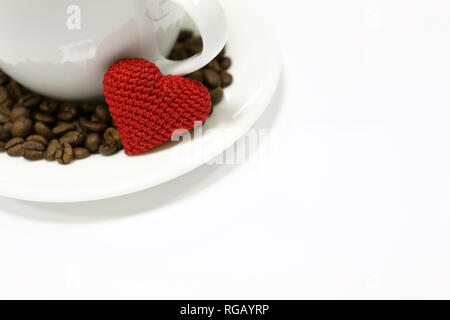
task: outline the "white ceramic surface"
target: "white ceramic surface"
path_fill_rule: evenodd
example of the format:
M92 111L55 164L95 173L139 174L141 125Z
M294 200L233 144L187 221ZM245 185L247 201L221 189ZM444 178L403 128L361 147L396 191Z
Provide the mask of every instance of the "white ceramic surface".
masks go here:
M203 127L203 135L189 144L166 145L148 154L135 157L128 157L123 153L111 157L93 156L86 160L75 162L68 166L61 166L53 162L29 162L23 159L11 158L4 154L0 155L0 164L2 171L0 178L0 195L20 199L44 202L76 202L108 198L131 193L157 185L189 172L212 158L224 150L247 132L264 111L275 91L278 82L281 67L278 43L271 28L263 18L256 14L249 2L240 0L221 0L229 26L228 55L234 60L231 72L235 79L233 85L225 90L225 100L216 107L212 116Z
M217 0L43 0L36 1L22 0L1 0L0 8L0 67L14 78L33 91L47 96L65 100L96 99L101 97L103 92L103 77L108 68L115 62L124 58L144 58L157 64L165 74L187 74L199 69L211 61L222 49L227 37L226 24L221 6ZM204 40L204 49L202 53L184 61L170 61L165 58L175 41L185 12L194 20Z

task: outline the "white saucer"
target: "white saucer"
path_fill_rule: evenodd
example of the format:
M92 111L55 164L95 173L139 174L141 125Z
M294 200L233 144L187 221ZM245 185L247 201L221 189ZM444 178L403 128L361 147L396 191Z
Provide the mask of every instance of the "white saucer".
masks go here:
M245 134L257 120L269 104L278 83L281 67L278 42L267 22L257 13L248 0L221 0L222 4L226 12L229 23L229 37L227 53L233 60L231 72L235 79L233 85L225 90L225 100L216 107L212 116L203 127L203 135L191 143L169 144L155 150L148 154L136 157L128 157L123 153L110 157L96 156L64 166L49 161L29 162L23 159L11 158L4 154L0 155L0 195L18 199L42 202L78 202L110 198L135 192L161 184L193 170L219 154Z

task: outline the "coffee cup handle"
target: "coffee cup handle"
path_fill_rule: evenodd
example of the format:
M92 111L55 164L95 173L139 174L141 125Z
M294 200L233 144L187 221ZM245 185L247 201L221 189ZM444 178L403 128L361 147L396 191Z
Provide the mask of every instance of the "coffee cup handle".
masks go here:
M218 55L225 45L227 40L227 25L224 12L222 7L218 0L170 0L185 10L186 13L192 18L198 29L203 40L203 51L193 57L180 61L173 61L161 56L156 63L164 74L181 75L185 75L199 70L211 61Z

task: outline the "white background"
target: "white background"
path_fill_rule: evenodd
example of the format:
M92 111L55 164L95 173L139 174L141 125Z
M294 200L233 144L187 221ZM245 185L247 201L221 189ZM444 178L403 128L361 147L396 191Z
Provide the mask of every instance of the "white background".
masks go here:
M450 200L449 196L450 166L450 25L448 1L378 0L325 0L291 1L258 0L254 2L272 23L280 38L284 67L281 83L272 104L254 128L270 130L270 135L244 164L223 166L206 165L185 176L151 190L112 200L70 205L38 204L0 198L0 298L253 298L450 298Z

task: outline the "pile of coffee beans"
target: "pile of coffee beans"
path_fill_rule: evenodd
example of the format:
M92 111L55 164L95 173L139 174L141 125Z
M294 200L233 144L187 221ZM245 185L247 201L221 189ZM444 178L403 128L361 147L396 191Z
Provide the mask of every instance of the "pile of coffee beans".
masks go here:
M228 71L231 66L232 62L230 58L226 56L226 48L224 48L215 59L202 69L186 76L187 77L202 82L208 89L211 95L213 106L217 105L223 98L224 94L223 89L231 85L233 81L233 77ZM203 48L203 45L201 37L195 37L191 31L184 30L186 31L181 31L177 41L169 57L173 60L183 60L202 52Z
M10 157L22 157L30 161L43 160L54 161L66 165L73 161L87 158L93 154L100 154L106 156L111 156L123 149L119 133L110 114L106 103L92 104L54 101L30 92L0 70L0 151L5 151ZM229 86L233 80L232 76L227 72L231 65L231 58L225 57L225 48L211 63L201 70L186 76L201 82L209 89L214 106L223 99L223 89ZM201 38L195 37L188 31L182 31L170 55L172 60L182 60L201 52L203 47Z
M122 149L122 143L117 129L114 125L106 104L79 104L53 101L27 91L15 81L8 78L4 73L0 71L0 149L7 152L10 157L22 157L32 161L45 159L51 161L56 161L62 164L68 164L77 159L84 159L95 153L99 153L106 156L115 154Z

